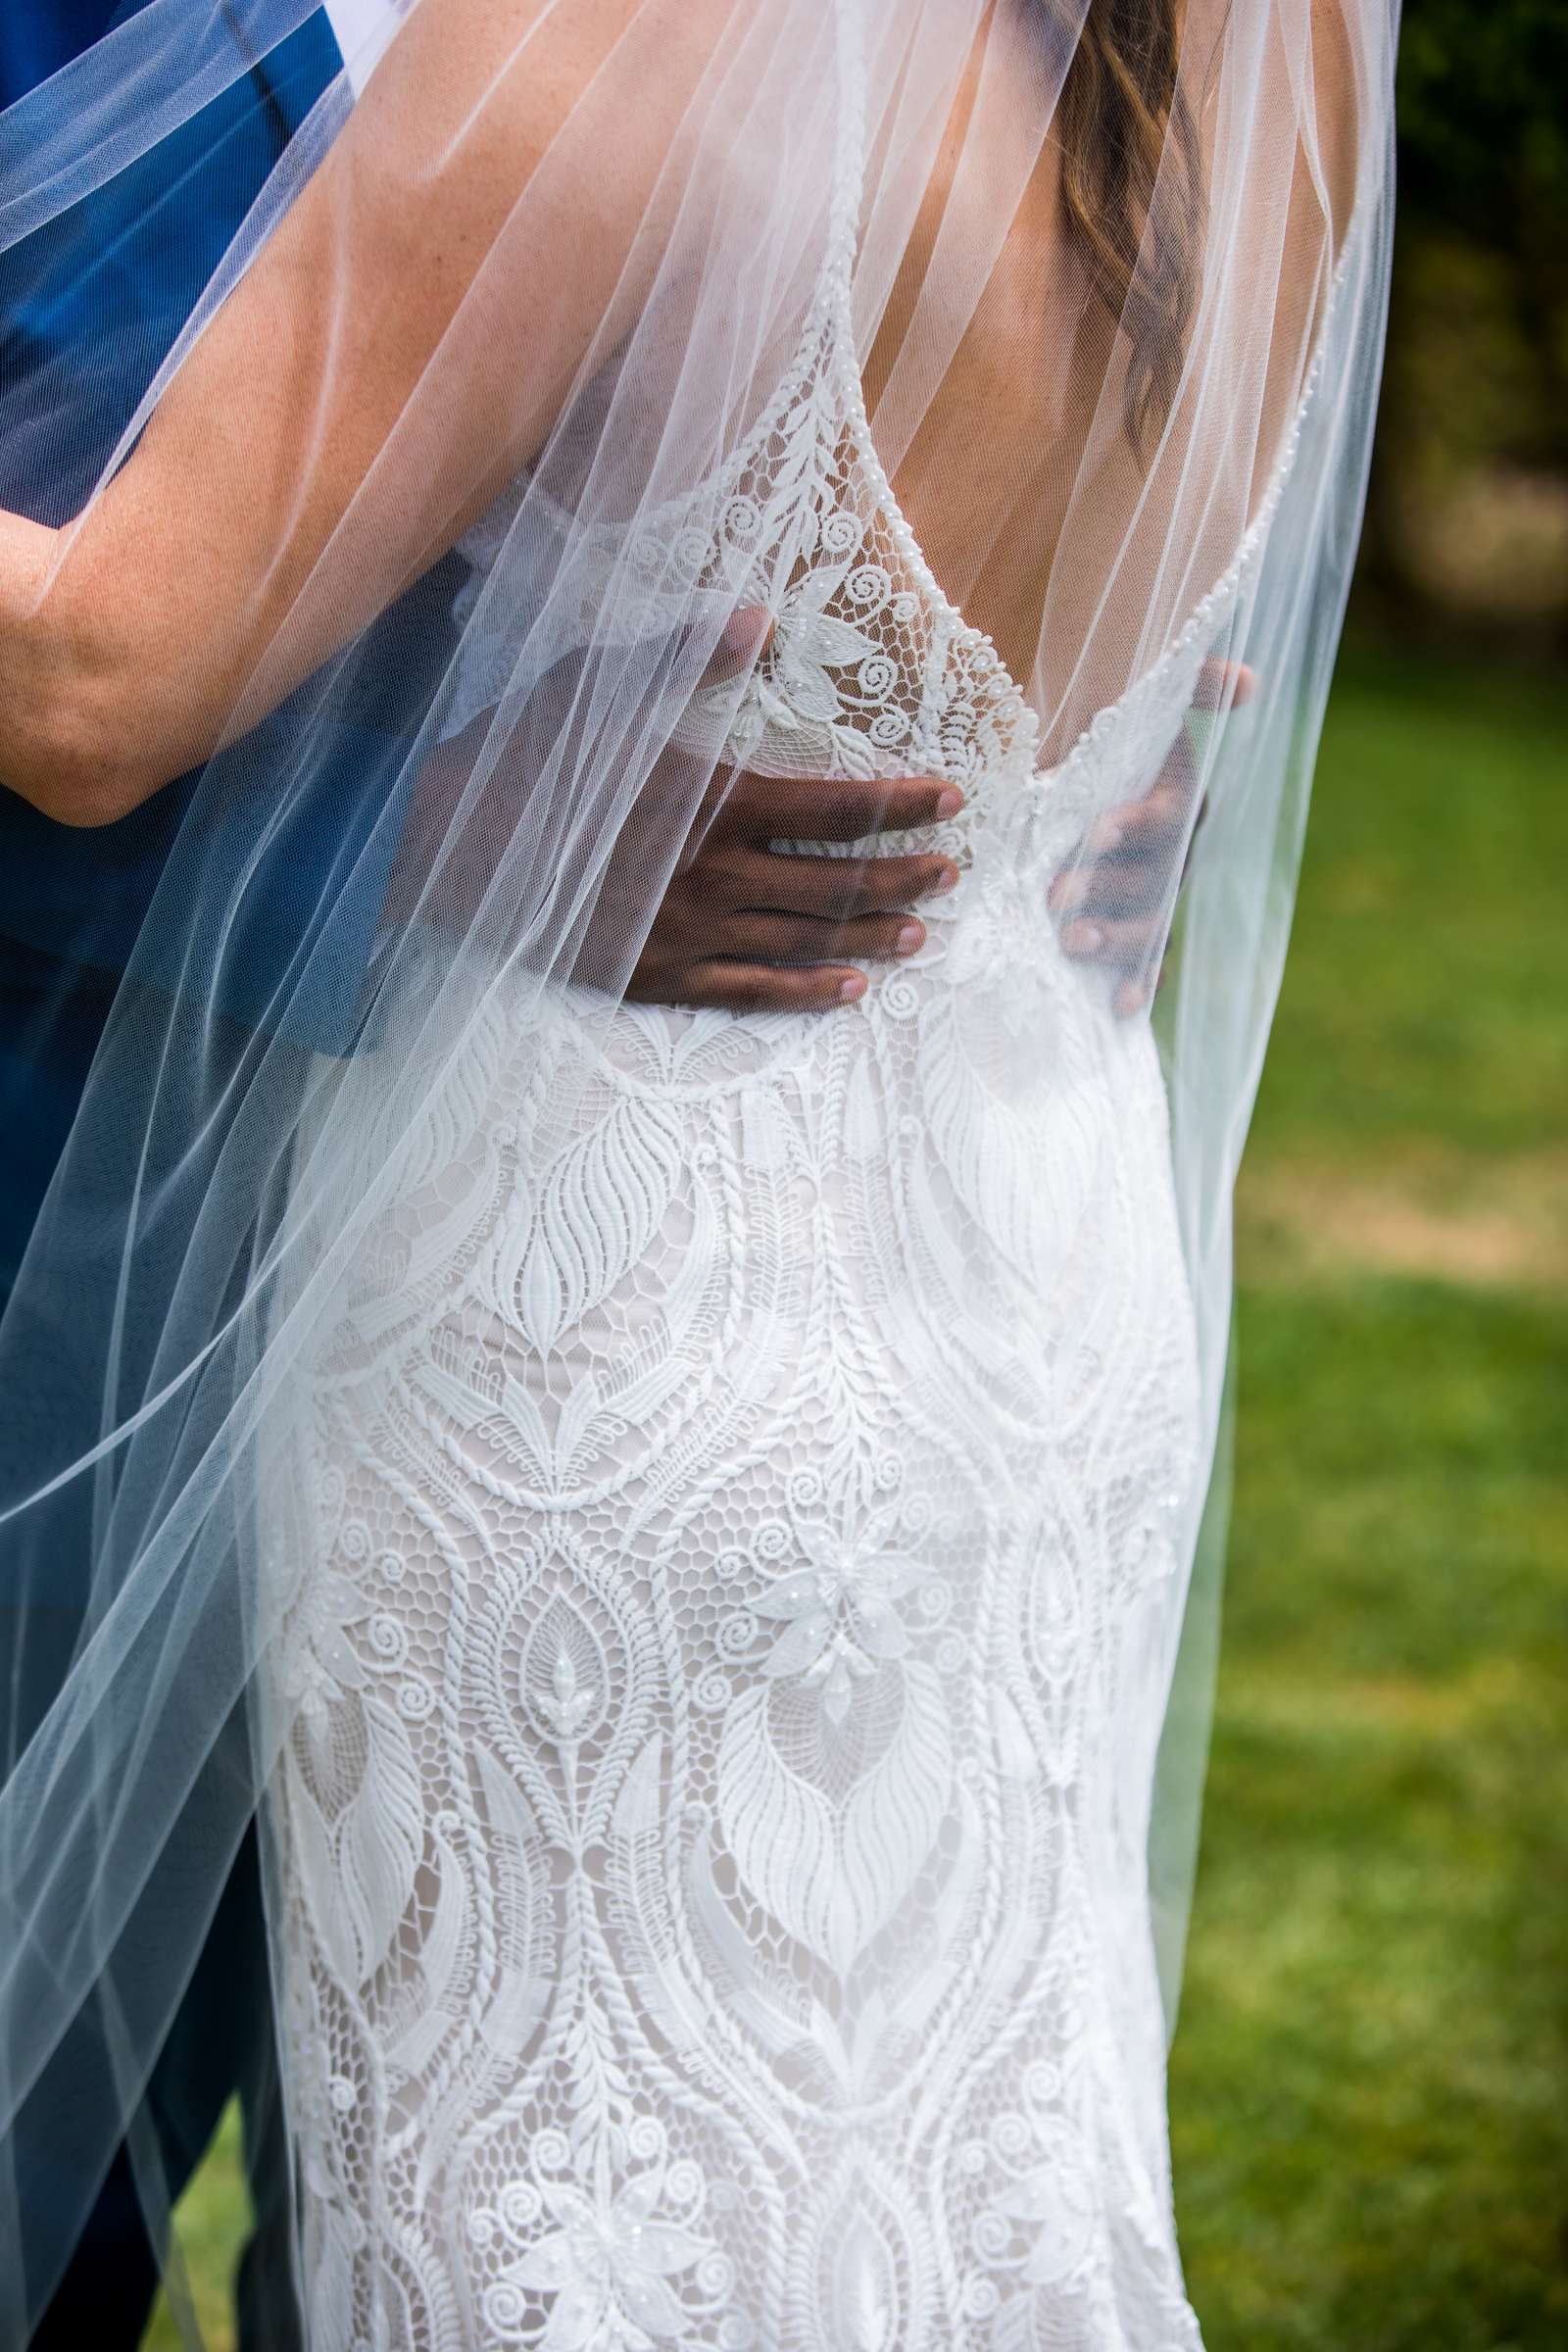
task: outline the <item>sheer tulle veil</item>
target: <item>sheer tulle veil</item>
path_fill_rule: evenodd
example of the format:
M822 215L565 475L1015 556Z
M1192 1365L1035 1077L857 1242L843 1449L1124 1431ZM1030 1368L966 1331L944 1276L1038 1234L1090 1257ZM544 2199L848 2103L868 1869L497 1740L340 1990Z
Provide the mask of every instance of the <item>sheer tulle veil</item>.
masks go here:
M41 619L146 599L169 617L159 673L119 723L175 746L144 806L104 805L96 920L132 863L157 881L96 981L112 1001L85 1093L0 1329L0 1561L7 1642L0 1863L0 2249L25 2240L40 2168L88 2196L140 2112L145 2081L287 1727L255 1699L286 1599L287 1502L267 1476L301 1359L329 1344L362 1243L416 1162L495 1010L540 1040L612 1021L668 879L739 760L763 772L893 777L957 769L973 799L1009 790L1060 874L1108 869L1094 828L1182 750L1191 816L1158 906L1128 906L1168 975L1152 1013L1166 1077L1180 1239L1198 1325L1207 1459L1221 1454L1231 1313L1231 1195L1282 968L1305 802L1358 529L1382 346L1389 250L1395 0L1186 0L1165 75L1147 30L1106 63L1089 28L1164 15L1078 0L434 0L339 12L349 69L308 109L170 339L127 279L90 351L71 323L118 266L92 207L117 189L155 214L178 200L157 163L221 99L233 141L284 98L312 0L152 0L0 119L0 259L14 334L0 377L0 434L52 540L33 596ZM1206 1734L1223 1506L1220 1479L1173 1499L1181 1534L1140 1714L1156 1790L1147 1838L1169 2004L1179 1974ZM214 530L254 551L235 607L204 615L183 595L181 535ZM22 2345L73 2223L56 2200L52 2242L0 2265L0 2344ZM347 398L391 304L429 314L419 365ZM715 685L727 623L751 606L773 616L772 640ZM172 445L189 494L151 514L141 485ZM931 631L950 639L948 703L932 707ZM1024 1023L1007 1043L1022 1066L1050 1046ZM349 485L326 515L314 486L329 471Z

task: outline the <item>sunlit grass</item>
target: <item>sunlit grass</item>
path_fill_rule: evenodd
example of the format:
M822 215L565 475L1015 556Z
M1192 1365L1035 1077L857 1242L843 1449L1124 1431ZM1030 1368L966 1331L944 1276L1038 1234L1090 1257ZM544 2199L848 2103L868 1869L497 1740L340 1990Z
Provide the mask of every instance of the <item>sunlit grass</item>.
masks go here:
M1179 2209L1190 2285L1214 2352L1547 2352L1568 2342L1568 1020L1562 970L1562 878L1568 858L1568 699L1528 680L1350 661L1342 672L1325 746L1298 929L1243 1191L1237 1490L1214 1745L1186 1992L1170 2083Z
M1557 2352L1568 2340L1568 1025L1561 948L1568 851L1568 698L1533 680L1364 658L1343 665L1325 743L1297 934L1243 1191L1237 1489L1214 1748L1186 1990L1171 2088L1179 2216L1192 2291L1211 2352ZM220 2310L243 2209L230 2135L186 2200L193 2282L205 2322Z
M1186 1995L1170 2087L1180 2218L1192 2290L1211 2351L1544 2352L1568 2342L1568 2009L1563 1998L1568 1918L1562 1742L1568 1677L1568 1514L1560 1470L1564 1344L1556 1305L1394 1283L1351 1283L1244 1300L1237 1509L1216 1731Z

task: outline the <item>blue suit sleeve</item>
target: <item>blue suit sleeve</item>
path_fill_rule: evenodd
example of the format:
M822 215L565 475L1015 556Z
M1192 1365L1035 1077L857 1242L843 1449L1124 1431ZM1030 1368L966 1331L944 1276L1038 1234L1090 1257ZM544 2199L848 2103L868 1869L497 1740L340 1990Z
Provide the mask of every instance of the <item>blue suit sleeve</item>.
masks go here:
M155 985L212 987L212 1008L248 1024L277 1027L303 1046L340 1053L350 1044L397 838L394 808L414 713L408 677L399 676L399 710L369 696L353 723L334 730L329 756L284 815L284 855L269 855L263 887L244 885L257 826L276 815L237 800L214 814L196 778L182 779L120 824L90 832L56 826L14 796L0 792L0 977L49 989L134 970ZM0 283L0 503L56 523L81 508L134 413L137 404L295 128L339 70L340 59L324 16L318 15L219 100L126 172L4 259ZM223 952L212 966L172 935L166 956L145 924L176 837L188 844L193 823L204 827L198 851L204 896L235 888ZM416 591L424 647L438 647L457 576L446 564ZM374 674L373 645L361 670Z

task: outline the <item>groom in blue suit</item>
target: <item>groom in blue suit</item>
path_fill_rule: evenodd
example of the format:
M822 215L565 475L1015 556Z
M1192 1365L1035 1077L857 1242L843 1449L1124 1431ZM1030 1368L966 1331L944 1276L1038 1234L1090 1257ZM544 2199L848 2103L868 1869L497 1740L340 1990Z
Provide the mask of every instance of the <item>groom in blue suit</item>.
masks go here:
M340 69L326 18L319 15L150 157L8 258L0 270L0 377L45 388L34 412L70 418L66 434L11 432L0 449L0 503L55 521L77 507L117 443L139 396L299 122ZM82 1092L89 1064L190 792L177 785L123 822L94 834L54 826L13 794L0 792L0 1307L5 1301ZM288 2195L255 1834L244 1842L149 2086L148 2107L170 2194L179 2194L233 2095L240 2097L256 2228L237 2283L245 2352L285 2352L299 2338L287 2272ZM46 2076L35 2130L24 2130L25 2258L44 2278L66 2266L32 2342L35 2352L131 2352L144 2331L161 2270L125 2148L95 2192L52 2153ZM135 0L10 0L0 11L0 107L9 106L141 4ZM349 1015L324 996L303 1002L304 1043L332 1046ZM22 1693L13 1744L49 1696L45 1688ZM62 1662L68 1661L73 1622L68 1590L59 1612ZM258 967L254 993L265 1002L270 976Z

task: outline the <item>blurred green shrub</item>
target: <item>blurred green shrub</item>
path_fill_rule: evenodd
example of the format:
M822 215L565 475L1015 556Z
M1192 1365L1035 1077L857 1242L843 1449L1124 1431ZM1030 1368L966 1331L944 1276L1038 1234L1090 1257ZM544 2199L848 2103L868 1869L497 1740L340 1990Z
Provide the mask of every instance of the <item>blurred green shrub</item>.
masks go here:
M1360 611L1400 631L1505 638L1521 650L1560 654L1568 637L1568 0L1405 0L1398 79L1399 214L1388 362L1359 589Z

